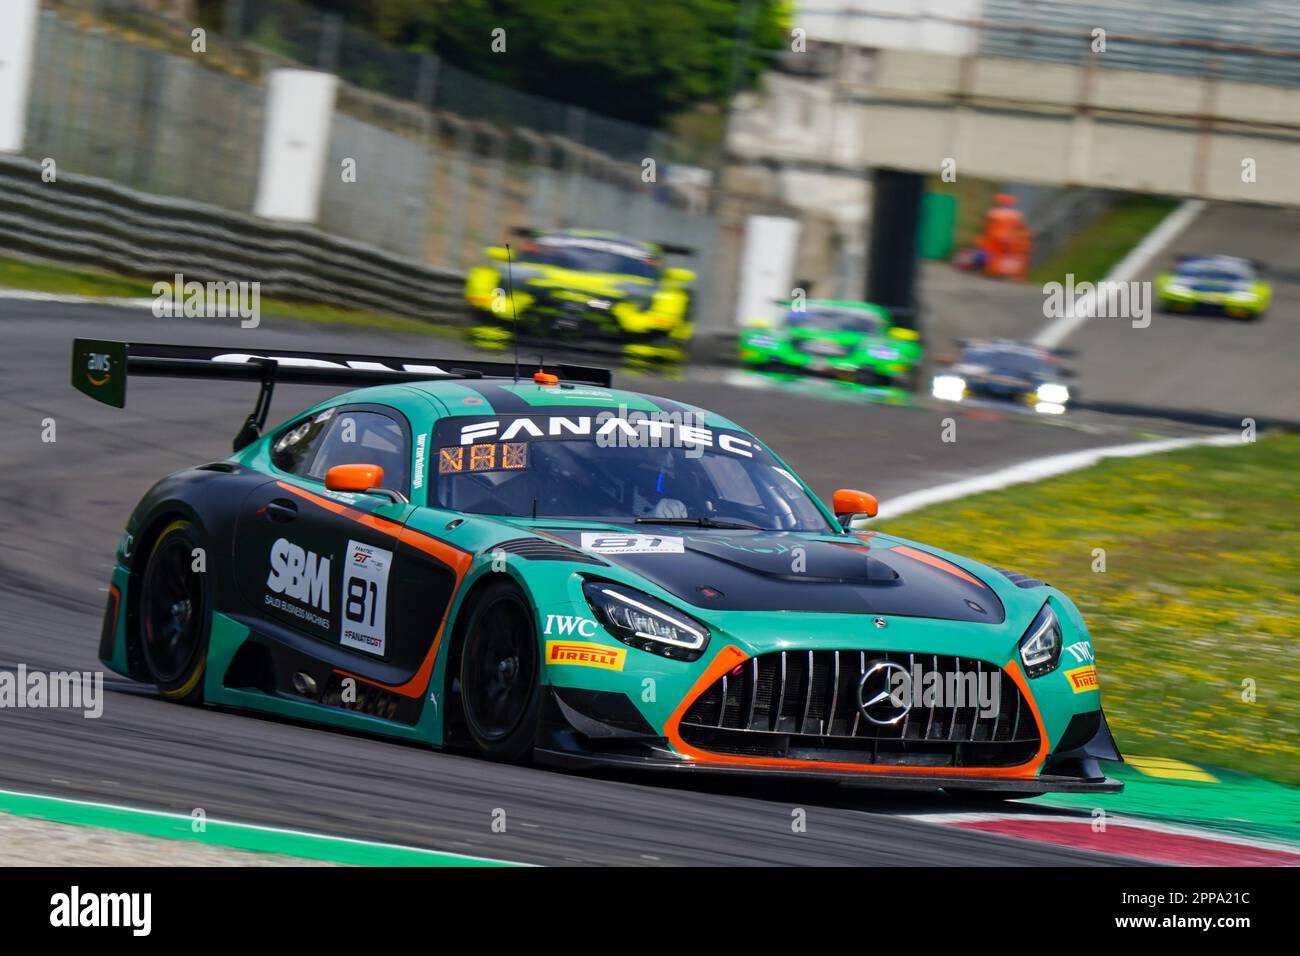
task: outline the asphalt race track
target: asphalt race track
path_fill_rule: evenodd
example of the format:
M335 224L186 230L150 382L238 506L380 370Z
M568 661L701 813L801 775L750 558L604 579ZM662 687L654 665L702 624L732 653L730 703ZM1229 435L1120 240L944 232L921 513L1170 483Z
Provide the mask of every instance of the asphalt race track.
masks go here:
M1091 854L895 817L963 808L941 795L903 795L811 785L581 775L491 764L475 758L240 714L165 704L147 688L110 676L103 717L93 721L69 711L0 710L0 787L218 817L534 863L677 864L1046 864L1114 862ZM133 381L125 411L97 405L68 385L69 349L73 336L383 353L462 356L470 350L456 342L267 321L257 330L240 330L236 322L152 318L146 311L0 300L0 389L6 409L0 427L5 452L0 553L0 666L69 670L99 669L95 651L111 554L128 511L156 477L225 454L254 397L254 386L153 380ZM940 441L940 420L953 409L895 408L793 397L774 391L735 389L705 369L678 381L643 381L619 374L618 384L713 408L756 430L824 495L841 485L878 492L886 515L890 496L1049 454L1187 432L1185 426L1094 416L1049 423L1028 415L963 415L955 444ZM276 423L323 394L316 388L281 386L270 418ZM507 810L508 832L494 835L489 824L496 807ZM791 811L807 809L807 832L792 833ZM41 442L42 421L57 422L57 442Z
M1260 260L1273 287L1272 307L1264 319L1255 321L1154 311L1149 328L1134 328L1128 318L1093 318L1062 344L1078 352L1077 366L1084 399L1153 408L1160 407L1300 422L1300 391L1296 360L1300 359L1300 250L1293 238L1300 226L1300 210L1211 203L1138 279L1148 281L1174 264L1179 254L1228 254Z

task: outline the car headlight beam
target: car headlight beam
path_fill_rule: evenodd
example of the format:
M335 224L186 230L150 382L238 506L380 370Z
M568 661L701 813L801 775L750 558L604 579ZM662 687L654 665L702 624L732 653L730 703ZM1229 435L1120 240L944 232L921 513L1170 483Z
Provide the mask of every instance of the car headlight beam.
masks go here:
M1070 394L1067 386L1057 383L1043 383L1036 388L1036 396L1039 401L1055 404L1063 405L1069 400Z
M1044 605L1020 641L1019 649L1021 659L1028 677L1033 678L1044 676L1054 670L1058 666L1063 644L1061 626L1049 603Z
M967 382L962 378L955 375L946 374L937 376L933 379L932 388L932 395L942 400L959 401L964 397Z

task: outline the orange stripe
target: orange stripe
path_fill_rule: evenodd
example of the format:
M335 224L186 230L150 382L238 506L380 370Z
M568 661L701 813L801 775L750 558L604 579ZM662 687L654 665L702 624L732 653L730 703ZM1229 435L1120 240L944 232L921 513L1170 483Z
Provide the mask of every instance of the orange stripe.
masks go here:
M1036 723L1040 738L1039 750L1029 762L1019 766L1000 768L915 767L740 756L714 753L696 748L685 742L680 735L679 725L690 705L720 677L748 659L747 655L733 644L722 649L665 724L665 734L672 746L686 758L703 764L766 767L777 769L828 770L852 773L916 774L973 778L1033 778L1046 757L1048 750L1047 737L1041 716L1018 665L1012 660L1004 668L1027 700Z
M451 567L455 574L455 583L445 611L431 646L420 666L410 679L400 685L385 684L336 668L335 673L356 679L406 697L415 698L423 696L427 689L447 625L451 607L473 557L470 553L433 537L410 529L394 521L368 514L281 481L278 486L321 507L387 535L429 554Z
M906 546L899 545L889 550L917 560L983 588L987 590L987 584L950 562L931 554Z
M112 622L111 626L115 637L120 607L120 597L121 599L120 589L114 584L110 584L109 589L109 596L113 603Z

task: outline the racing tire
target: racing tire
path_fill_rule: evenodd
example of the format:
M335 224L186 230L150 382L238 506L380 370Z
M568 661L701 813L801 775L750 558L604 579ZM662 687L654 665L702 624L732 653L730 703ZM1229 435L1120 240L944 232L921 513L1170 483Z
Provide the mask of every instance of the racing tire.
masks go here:
M194 571L194 551L202 547L196 526L188 520L179 519L167 524L154 541L140 582L139 619L139 637L141 654L150 678L165 699L188 704L203 703L203 684L211 627L212 587L207 571Z
M521 591L510 581L491 582L476 598L466 628L460 666L461 703L466 728L476 750L489 759L509 763L525 762L532 754L538 734L541 696L540 682L541 660L532 611Z

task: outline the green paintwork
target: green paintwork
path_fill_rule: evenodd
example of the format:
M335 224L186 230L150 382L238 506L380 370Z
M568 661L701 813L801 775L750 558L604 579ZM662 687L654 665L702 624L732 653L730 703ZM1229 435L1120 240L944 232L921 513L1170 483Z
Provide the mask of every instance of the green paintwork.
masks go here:
M1124 792L1116 794L1052 794L1036 799L1031 806L1050 805L1092 810L1100 807L1108 812L1172 823L1203 827L1252 837L1281 841L1300 846L1300 790L1273 781L1212 767L1196 767L1203 779L1179 779L1152 775L1130 764L1114 766L1112 775L1125 782Z
M739 341L739 357L744 364L759 368L840 378L872 384L913 385L912 379L925 351L915 331L894 326L888 310L871 303L842 300L809 300L805 305L809 313L823 308L858 313L881 324L880 331L802 328L785 323L776 327L755 326L742 330Z
M471 867L520 865L473 856L206 818L200 828L192 815L0 790L0 813L34 818L62 824L106 828L151 837L258 853L264 853L359 866L426 866Z
M622 671L574 665L545 665L542 683L625 694L653 727L661 731L720 651L733 645L749 656L791 648L841 650L859 647L978 658L1001 667L1018 658L1017 643L1045 601L1050 601L1061 623L1065 646L1089 640L1086 626L1071 600L1051 587L1020 589L996 571L963 557L880 533L788 533L791 539L846 541L875 550L907 545L943 558L983 582L1005 605L1005 622L997 625L892 616L886 629L868 629L868 618L854 614L722 611L690 605L688 613L708 626L712 636L705 654L695 662L676 661L624 645L598 625L581 591L582 573L591 573L591 565L557 561L531 561L507 554L504 569L493 570L493 547L539 527L627 530L626 525L462 514L428 506L429 481L412 488L410 505L379 504L377 513L474 555L449 612L449 632L475 584L487 574L509 573L534 607L543 659L547 614L570 615L592 621L595 635L581 639L627 653ZM434 665L420 717L414 726L249 689L223 687L222 678L249 630L239 623L217 612L213 618L204 687L206 701L438 746L444 741L442 694L446 685L446 640ZM442 416L493 414L488 399L456 382L433 382L372 387L332 397L294 419L336 406L361 402L392 406L409 420L414 435L429 434ZM543 386L527 381L493 383L530 406L581 405L610 410L660 408L653 397L612 388ZM1059 668L1028 683L1043 720L1049 745L1054 745L1073 716L1099 709L1099 691L1073 692L1064 673L1072 664L1064 654ZM269 448L277 428L228 459L319 494L354 503L358 497L328 492L321 483L279 472L270 463ZM681 606L671 594L627 568L611 563L600 576L638 589L672 605ZM117 618L113 648L104 663L116 672L127 674L125 609ZM128 573L121 552L112 578L127 605ZM744 430L724 417L694 408L708 427ZM707 530L681 529L685 538L709 534ZM655 693L646 699L646 678L654 679ZM824 517L837 528L832 512L819 502ZM465 519L449 530L452 518Z

